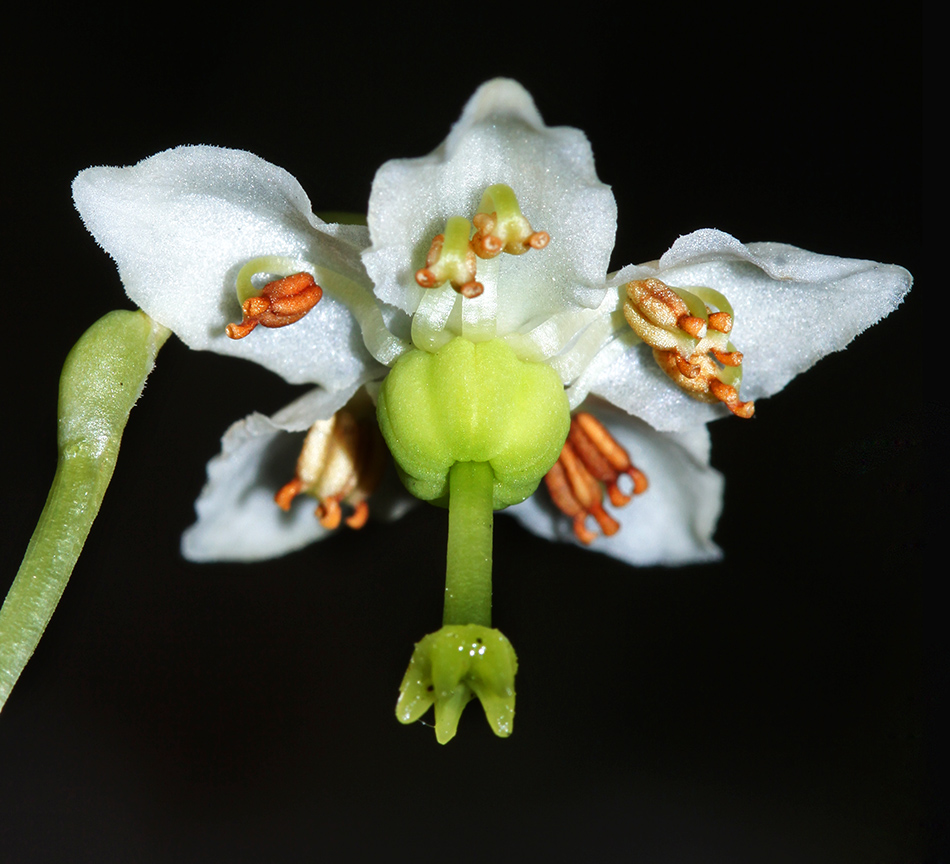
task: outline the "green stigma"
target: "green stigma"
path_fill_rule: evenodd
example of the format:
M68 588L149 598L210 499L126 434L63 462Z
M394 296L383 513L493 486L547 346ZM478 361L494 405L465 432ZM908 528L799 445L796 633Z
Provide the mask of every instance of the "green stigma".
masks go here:
M518 661L511 643L498 631L477 625L445 626L436 633L425 636L417 645L400 688L400 696L396 710L398 721L408 724L417 721L433 704L435 708L435 728L438 742L444 744L454 737L462 711L471 699L477 696L481 702L491 729L500 737L509 737L513 728L515 696L514 681Z
M557 461L570 429L570 408L561 378L549 365L521 360L507 342L494 338L492 327L470 327L471 332L439 344L412 336L417 347L399 357L378 393L377 418L402 482L415 497L449 508L443 629L424 637L417 645L401 687L396 713L401 723L415 722L434 704L437 741L444 744L453 738L464 706L477 695L495 734L505 737L511 733L514 712L516 656L507 638L491 628L492 512L526 500ZM415 281L423 288L436 288L448 282L467 304L482 294L485 287L476 279L478 260L544 248L551 239L546 232L533 230L510 187L500 184L487 188L472 221L458 215L448 218L444 233L436 235ZM482 301L481 309L491 315L495 307Z
M459 336L432 354L416 348L399 359L383 384L376 404L379 424L407 490L418 497L450 508L443 628L419 642L401 687L396 717L403 723L414 722L434 703L437 740L444 744L453 737L464 706L476 695L481 701L492 729L501 737L511 733L514 709L515 652L506 638L491 627L492 512L522 501L532 493L557 460L570 428L570 410L561 380L549 366L520 360L506 343L497 339L475 344Z

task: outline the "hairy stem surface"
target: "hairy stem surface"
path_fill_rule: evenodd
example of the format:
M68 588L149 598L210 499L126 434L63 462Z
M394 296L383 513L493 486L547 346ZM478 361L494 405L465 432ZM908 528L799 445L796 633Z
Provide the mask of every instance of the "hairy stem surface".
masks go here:
M100 506L114 470L122 435L131 409L141 393L156 356L170 332L141 312L115 311L101 318L80 338L67 357L60 381L58 428L58 464L51 490L17 575L0 610L0 709L33 653L61 597Z

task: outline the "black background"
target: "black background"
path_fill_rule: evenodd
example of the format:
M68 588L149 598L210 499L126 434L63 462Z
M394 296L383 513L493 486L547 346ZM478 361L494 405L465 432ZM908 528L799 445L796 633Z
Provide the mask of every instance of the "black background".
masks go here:
M414 640L440 625L445 513L427 508L261 566L197 566L181 560L177 544L223 429L252 410L273 412L300 392L257 367L168 345L129 424L113 483L69 587L38 650L0 717L0 857L7 861L233 862L386 860L921 861L933 824L923 789L928 701L922 681L921 311L927 286L921 260L921 22L914 4L894 4L872 18L838 20L827 5L771 4L755 13L665 4L617 19L595 2L564 15L551 8L452 7L328 10L320 3L292 14L273 4L202 25L192 10L131 6L124 18L50 17L18 32L5 53L4 373L3 588L11 580L46 496L55 463L55 392L61 360L82 331L108 309L129 307L111 262L89 238L72 208L68 183L90 164L127 164L180 143L211 143L250 150L294 173L318 209L364 210L374 171L387 158L426 154L441 141L477 84L499 73L516 77L532 91L547 123L584 128L620 211L614 267L658 257L682 232L714 226L746 240L781 240L825 253L905 264L918 278L913 295L892 317L758 407L755 419L713 424L714 463L728 478L718 537L726 559L716 566L635 570L576 549L548 545L502 517L496 520L495 623L512 639L521 660L515 735L499 741L471 705L455 740L443 749L427 727L397 725L392 706Z

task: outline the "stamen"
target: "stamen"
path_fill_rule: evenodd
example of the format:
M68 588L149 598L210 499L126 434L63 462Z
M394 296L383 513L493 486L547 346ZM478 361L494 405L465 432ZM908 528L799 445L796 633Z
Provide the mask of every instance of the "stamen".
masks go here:
M243 320L240 324L229 324L226 328L227 335L233 339L243 338L255 329L258 324L271 328L278 328L292 324L304 317L321 299L323 292L310 273L300 272L269 283L263 287L260 295L248 298L242 305Z
M731 332L733 324L732 316L727 313L722 311L710 313L708 321L709 327L715 330L723 333L727 333Z
M754 413L754 404L752 401L740 402L737 391L731 386L722 382L717 379L713 379L710 383L710 391L717 400L723 403L730 412L739 417L746 419L751 418Z
M715 349L710 349L713 356L722 364L726 366L737 367L741 365L743 358L743 354L737 351L727 352L719 351Z
M497 184L488 188L484 194L478 211L470 222L463 217L453 216L448 219L445 232L434 237L426 257L425 266L415 273L416 282L423 288L434 288L449 282L455 291L470 300L483 294L484 287L476 278L477 265L476 256L485 259L493 258L502 252L518 255L532 249L543 249L550 241L549 233L534 230L522 214L513 189L503 184ZM475 235L471 236L473 222L475 227Z
M550 235L545 231L533 232L527 220L523 220L523 225L500 227L496 212L491 213L478 213L472 219L476 232L472 240L472 246L478 257L485 259L494 258L503 251L512 254L522 254L530 249L540 250L546 247L550 241Z
M627 474L633 482L632 495L639 495L646 491L648 484L646 476L632 464L628 453L611 435L604 425L595 417L587 412L578 412L572 419L572 428L568 440L578 440L583 437L590 441L597 452L607 460L612 471L612 476L605 474L597 478L606 484L612 503L616 506L622 506L630 501L630 496L622 494L616 484L620 474ZM620 504L614 497L614 490L618 497L624 499Z
M695 338L701 338L706 335L707 322L701 318L689 315L684 315L677 319L677 326Z
M554 503L564 514L573 520L573 530L579 541L588 546L596 538L597 534L588 530L585 524L587 511L573 494L563 465L559 459L545 476L545 482Z
M385 468L387 451L375 420L371 404L367 397L363 402L357 401L330 419L316 422L308 432L297 465L295 477L277 492L274 502L287 512L297 495L305 493L319 500L315 515L325 529L334 530L343 522L357 530L365 525L369 516L368 498L375 489ZM353 512L344 519L343 505L351 507Z
M334 530L339 527L342 519L342 513L339 498L334 496L323 499L316 509L315 513L321 525L328 530Z
M296 477L281 488L275 496L275 502L284 512L289 511L294 498L302 492L304 486L303 482L300 478Z
M344 520L348 527L357 530L363 527L366 523L369 517L369 508L367 502L364 500L357 503L352 514Z
M494 184L485 191L478 211L473 218L476 234L472 241L473 249L479 257L487 259L495 257L502 251L516 255L525 253L530 249L542 250L550 242L550 236L545 231L534 231L522 213L514 191L507 184Z
M448 281L457 292L470 299L479 296L483 290L483 286L475 280L476 270L476 256L469 243L470 223L462 217L452 217L447 221L445 234L435 235L426 258L426 266L417 271L415 277L418 284L424 288L435 288Z
M687 394L702 401L723 403L735 416L747 418L754 414L754 402L741 402L738 395L743 356L728 340L734 321L731 307L725 297L714 290L702 287L687 289L672 289L656 278L631 282L626 285L625 318L640 338L653 348L654 358L661 369ZM720 307L718 311L713 311L704 300Z
M707 355L694 355L688 364L673 351L661 351L654 349L654 358L661 369L687 394L702 401L723 403L730 412L739 417L747 419L754 415L754 401L741 402L735 387L721 380L722 372ZM682 371L685 362L687 372ZM733 352L739 356L741 363L741 353ZM734 368L739 364L729 364Z
M605 536L611 536L619 530L620 525L605 512L602 507L603 495L602 489L573 448L569 438L566 442L558 461L563 465L570 489L579 505L583 508L585 515L593 515ZM577 520L575 516L575 534L577 531Z
M626 284L626 291L629 304L642 316L655 325L668 329L678 328L680 320L687 321L692 317L688 306L678 294L658 279L651 278L644 280L639 280ZM625 304L625 314L627 314L627 304Z
M621 507L630 502L631 497L620 490L617 482L621 474L627 474L633 482L631 494L636 495L646 491L648 484L645 475L631 463L628 453L610 434L600 421L587 412L580 412L572 418L570 432L558 460L544 478L555 505L573 521L573 530L578 539L587 546L598 536L586 527L586 516L593 516L605 536L612 536L621 526L602 507L604 487L613 506Z

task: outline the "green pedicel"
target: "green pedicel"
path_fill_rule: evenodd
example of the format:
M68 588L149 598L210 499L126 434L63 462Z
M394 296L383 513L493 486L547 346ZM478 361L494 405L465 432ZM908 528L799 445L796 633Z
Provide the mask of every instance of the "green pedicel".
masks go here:
M36 647L62 594L100 506L114 470L124 427L159 351L171 332L141 312L117 311L104 316L85 332L66 358L60 382L58 432L59 461L49 496L12 587L0 612L0 708Z

